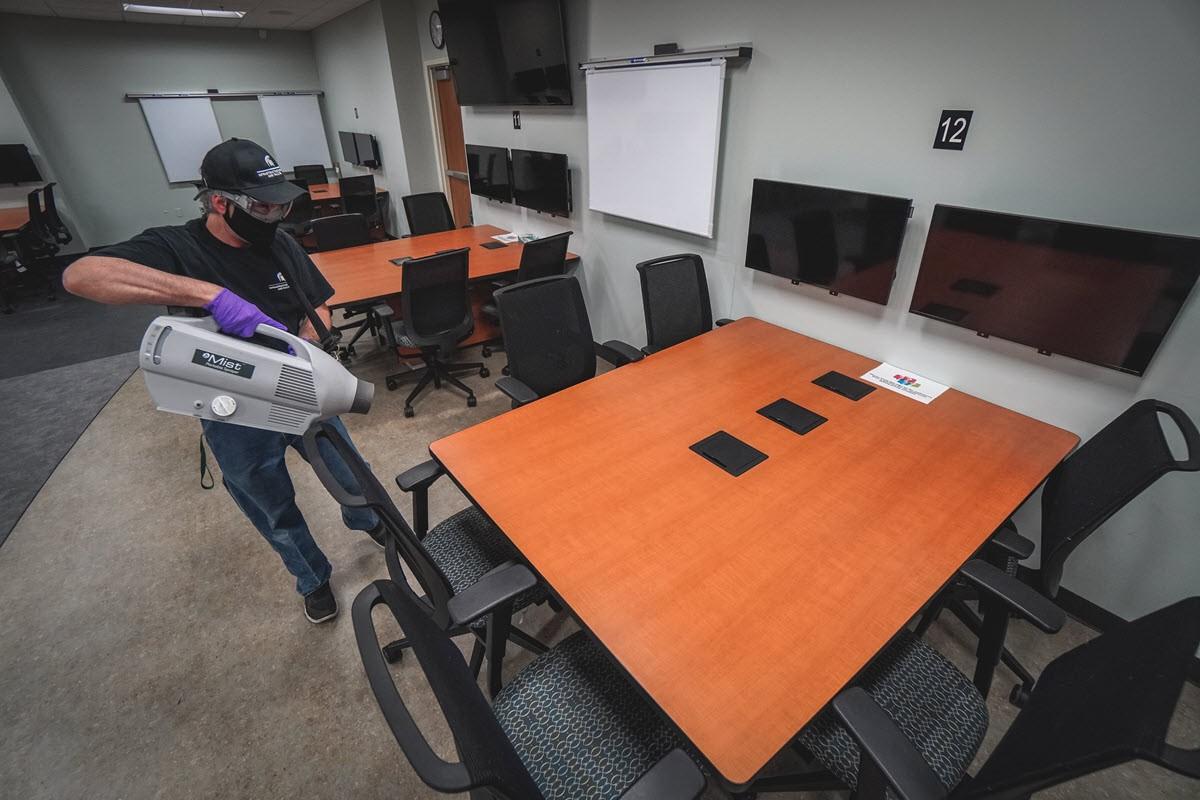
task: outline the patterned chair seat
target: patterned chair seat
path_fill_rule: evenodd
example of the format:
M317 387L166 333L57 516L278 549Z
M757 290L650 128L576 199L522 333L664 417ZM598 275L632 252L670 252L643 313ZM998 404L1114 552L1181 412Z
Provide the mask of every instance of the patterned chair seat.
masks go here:
M505 562L517 559L517 554L498 528L487 519L478 508L471 506L451 516L433 528L422 541L423 547L445 576L455 594L461 593L474 584L485 574ZM528 606L545 600L545 590L539 586L521 594L514 602L514 613ZM477 621L472 627L486 626L486 618Z
M956 668L939 653L909 632L904 631L865 671L857 684L866 690L917 748L948 790L959 783L983 740L988 724L987 705L974 685ZM799 740L829 771L851 788L856 788L860 754L858 746L830 708L826 708L801 733ZM888 798L895 797L889 788Z
M664 755L681 744L678 737L610 660L582 631L569 637L546 654L540 656L508 684L493 701L493 712L526 768L547 800L611 800L619 797Z

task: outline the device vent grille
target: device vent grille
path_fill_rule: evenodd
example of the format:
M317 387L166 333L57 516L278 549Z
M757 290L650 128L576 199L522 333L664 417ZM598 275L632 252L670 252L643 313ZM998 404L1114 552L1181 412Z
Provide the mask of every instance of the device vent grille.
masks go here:
M272 404L271 408L268 415L268 422L293 428L298 431L302 431L307 427L307 423L310 415L305 412L283 406Z
M281 365L280 375L275 394L277 398L309 405L315 408L317 404L317 398L311 373L288 365Z

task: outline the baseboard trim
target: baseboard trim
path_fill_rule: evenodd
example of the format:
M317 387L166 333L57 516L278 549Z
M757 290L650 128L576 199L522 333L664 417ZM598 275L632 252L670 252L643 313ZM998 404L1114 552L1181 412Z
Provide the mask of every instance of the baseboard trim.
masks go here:
M1070 616L1080 622L1100 632L1106 631L1126 621L1118 615L1064 588L1060 588L1054 601ZM1200 687L1200 656L1192 659L1189 671L1189 681ZM1018 578L1027 583L1032 583L1037 571L1021 565L1018 570Z

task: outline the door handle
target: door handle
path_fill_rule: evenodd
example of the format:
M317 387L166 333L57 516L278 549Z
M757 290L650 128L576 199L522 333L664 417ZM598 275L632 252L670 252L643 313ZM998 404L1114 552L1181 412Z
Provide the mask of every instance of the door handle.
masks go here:
M449 177L458 179L463 180L469 180L468 174L462 171L446 170L445 174Z

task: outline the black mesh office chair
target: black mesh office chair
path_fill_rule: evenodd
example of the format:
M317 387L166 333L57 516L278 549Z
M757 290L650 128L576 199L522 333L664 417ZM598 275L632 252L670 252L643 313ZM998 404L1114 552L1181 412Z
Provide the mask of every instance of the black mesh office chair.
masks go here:
M514 284L496 291L495 296L507 346L510 375L497 381L497 385L513 402L514 408L596 376L597 355L617 367L642 359L642 353L626 343L614 340L599 344L594 341L586 308L579 283L573 276L553 276Z
M402 200L411 236L454 230L456 226L448 203L443 192L428 192L404 196Z
M689 800L701 794L706 783L700 770L680 748L680 738L584 632L574 634L527 666L488 705L458 650L405 585L379 579L363 589L353 602L352 617L356 639L367 678L387 725L417 775L430 787L441 793L470 792L471 799L504 798L511 800ZM371 610L385 604L409 641L454 741L459 761L448 761L439 756L413 718L381 655ZM476 584L482 592L470 600L476 607L502 605L534 580L524 566L510 565ZM449 601L454 611L459 598Z
M493 696L500 690L502 661L509 640L535 653L545 652L546 647L511 624L511 615L529 605L545 601L545 590L534 581L500 605L482 609L474 608L478 583L487 586L488 577L505 565L513 566L517 555L500 531L474 506L462 510L428 531L412 529L359 453L335 428L323 422L315 424L304 437L305 455L322 483L342 506L373 509L386 530L385 561L391 580L407 585L405 566L425 594L418 601L430 622L447 636L473 635L474 641L470 667L477 677L485 660L488 666L487 682ZM349 493L333 476L318 444L327 442L348 466L360 488L360 494ZM399 661L412 642L402 639L383 647L380 655L390 662ZM417 473L416 481L428 478L424 465L401 476Z
M313 165L297 165L293 167L293 175L296 180L305 181L306 185L319 184L328 184L329 182L326 170L324 166L319 164Z
M498 289L511 284L547 277L565 274L569 239L573 232L567 231L524 243L515 281L498 281L493 285ZM494 301L481 307L481 312L499 326L500 321L497 308ZM482 355L487 358L494 351L503 351L503 344L489 343L482 348Z
M383 221L377 196L373 192L369 194L343 194L341 199L343 211L349 214L360 214L364 216L369 228L382 227Z
M293 201L288 213L281 223L280 227L298 239L311 233L313 228L314 210L310 194L305 193L298 196Z
M432 382L435 388L441 388L444 381L466 393L468 408L476 405L475 394L455 375L476 370L481 377L488 377L489 371L481 362L450 362L446 360L456 354L458 344L474 331L474 322L468 292L469 248L462 248L407 261L402 264L401 291L402 319L394 323L395 340L398 346L420 350L425 366L419 369L387 376L386 383L389 390L395 390L403 379L417 379L417 384L405 400L404 414L407 418L414 415L413 401Z
M647 355L711 330L713 326L711 306L702 258L695 254L677 254L645 261L635 265L640 277L647 334L647 345L642 349ZM726 324L732 320L722 319L715 323L719 326Z
M1200 597L1193 597L1115 628L1055 659L1044 671L1026 704L974 778L964 775L987 726L983 697L949 673L955 670L945 662L945 679L924 694L912 694L907 682L883 680L876 664L869 667L858 685L840 694L798 740L862 800L898 797L908 800L1018 799L1091 773L1134 760L1144 760L1191 778L1200 779L1200 749L1186 750L1167 743L1168 730L1200 640ZM753 786L759 792L808 788L796 777L767 779ZM929 714L912 711L936 701L945 705Z
M44 206L44 223L48 232L60 246L70 243L73 237L63 222L57 208L54 192L55 183L51 182L45 185L42 190Z
M1066 459L1050 475L1042 492L1041 567L1033 571L1033 584L1050 599L1057 595L1065 562L1073 551L1108 519L1168 472L1200 470L1200 433L1182 408L1149 398L1132 405ZM977 614L966 605L958 587L951 587L935 600L918 625L918 634L923 633L945 606L977 635L1003 639L1004 631L988 631ZM1014 703L1022 703L1036 680L1005 647L996 654L1021 680L1010 696ZM1179 429L1187 446L1187 459L1175 460L1159 420L1160 413L1169 417ZM1024 542L1016 548L1027 555L1033 551L1033 543L1020 537L1010 520L1002 536ZM1015 550L992 545L992 550L1007 559Z
M342 214L312 219L312 229L315 237L317 252L323 252L370 243L371 239L365 218L360 214Z

